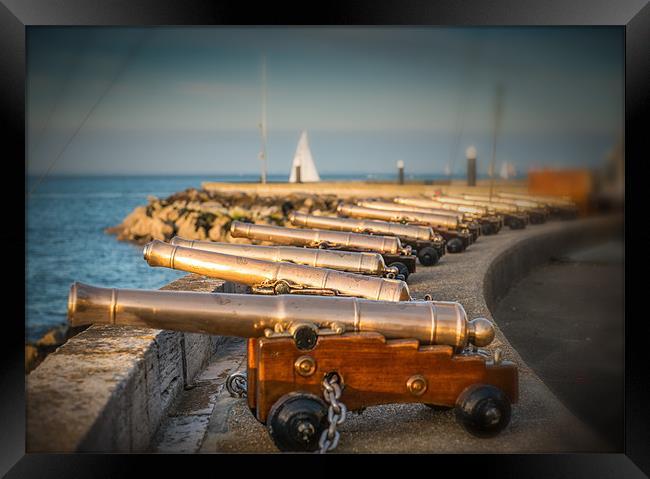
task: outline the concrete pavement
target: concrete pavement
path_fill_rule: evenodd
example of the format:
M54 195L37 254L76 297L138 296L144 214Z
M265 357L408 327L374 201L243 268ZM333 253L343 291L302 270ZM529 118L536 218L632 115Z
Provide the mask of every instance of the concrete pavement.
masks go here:
M516 362L520 369L520 401L513 406L511 423L498 437L478 440L467 433L455 422L453 411L434 411L421 404L398 404L369 407L361 414L350 414L344 424L340 425L341 439L336 452L551 452L606 452L610 446L597 433L575 417L529 367L499 329L499 318L493 318L488 306L498 300L494 297L510 279L504 271L524 271L536 253L542 250L556 249L587 241L594 231L605 231L618 226L616 218L594 218L569 222L551 222L516 231L505 228L497 235L482 237L462 254L447 254L438 265L431 267L418 266L418 271L408 279L412 295L422 299L427 292L437 300L459 301L465 308L470 318L481 316L494 320L497 330L496 339L488 349L502 348L505 358ZM164 452L277 452L263 425L253 418L244 399L230 398L223 385L228 372L244 368L245 342L234 338L220 351L197 381L203 389L186 391L186 395L203 396L193 401L199 406L176 409L161 426L154 450Z

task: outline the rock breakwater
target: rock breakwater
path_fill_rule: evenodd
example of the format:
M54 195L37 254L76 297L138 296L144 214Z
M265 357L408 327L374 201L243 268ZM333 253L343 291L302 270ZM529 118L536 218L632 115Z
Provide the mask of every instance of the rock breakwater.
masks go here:
M147 205L136 207L119 225L105 229L108 234L115 234L118 240L131 241L144 244L154 239L167 241L176 235L189 239L245 243L250 241L244 239L231 237L229 232L230 224L236 220L254 223L284 226L291 211L318 214L334 213L340 200L337 195L298 193L280 196L261 196L254 193L208 191L191 188L182 192L176 193L164 199L149 197Z

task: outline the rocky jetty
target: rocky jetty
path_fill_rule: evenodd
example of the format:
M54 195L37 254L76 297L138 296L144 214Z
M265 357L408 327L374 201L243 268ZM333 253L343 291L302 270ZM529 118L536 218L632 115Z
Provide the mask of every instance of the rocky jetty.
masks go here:
M260 196L250 193L205 191L191 188L162 199L150 197L147 205L137 207L119 225L105 229L107 233L118 235L116 239L144 244L154 239L167 241L176 235L189 239L234 242L249 242L245 239L232 238L229 233L230 223L235 220L254 223L284 226L291 211L319 214L334 213L340 199L335 195L297 193L284 196Z

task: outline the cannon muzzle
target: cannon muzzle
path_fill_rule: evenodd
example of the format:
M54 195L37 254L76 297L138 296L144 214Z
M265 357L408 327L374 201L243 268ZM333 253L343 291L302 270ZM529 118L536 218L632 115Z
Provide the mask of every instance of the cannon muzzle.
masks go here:
M335 333L368 331L380 333L388 339L417 339L423 345L442 344L461 350L470 344L480 347L488 345L494 338L494 328L489 320L480 317L469 322L462 306L454 302L417 301L399 303L344 297L305 296L282 295L278 296L105 288L74 282L71 287L68 300L68 320L71 325L108 324L250 338L271 337L282 332L290 332L305 324Z
M377 220L361 219L311 215L298 212L294 212L289 215L289 221L294 225L309 228L318 228L332 230L395 236L406 241L438 241L439 237L430 227L402 224Z
M404 281L380 278L285 262L275 262L172 245L155 239L144 247L144 258L150 266L170 268L203 275L210 277L250 285L256 293L269 294L292 293L354 296L377 300L394 301L407 301L411 299L408 287Z
M402 246L399 238L390 236L380 236L328 230L287 228L268 225L258 225L236 221L232 221L230 232L232 237L240 237L280 244L299 246L316 247L357 251L372 251L384 254L410 254L410 248Z

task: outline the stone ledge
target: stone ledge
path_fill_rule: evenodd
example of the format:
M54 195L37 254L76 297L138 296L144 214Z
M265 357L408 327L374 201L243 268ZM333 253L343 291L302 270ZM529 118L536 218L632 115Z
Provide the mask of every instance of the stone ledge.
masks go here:
M201 371L222 341L223 337L141 328L129 328L114 326L92 326L67 342L50 355L26 377L27 428L26 449L27 453L44 452L106 452L142 452L148 450L162 420L185 388ZM219 291L223 290L223 282L189 275L160 288L170 290Z

